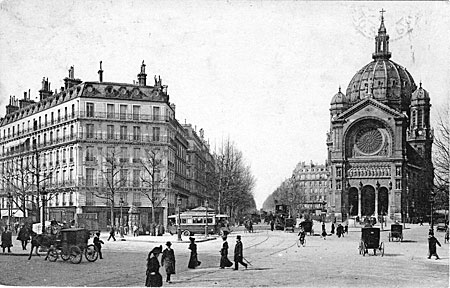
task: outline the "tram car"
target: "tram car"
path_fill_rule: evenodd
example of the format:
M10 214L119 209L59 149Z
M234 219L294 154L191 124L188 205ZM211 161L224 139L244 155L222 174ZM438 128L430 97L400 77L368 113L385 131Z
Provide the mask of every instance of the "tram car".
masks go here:
M285 222L288 217L289 219L288 206L289 205L280 204L279 205L275 205L274 225L276 230L284 230L285 228L286 222Z

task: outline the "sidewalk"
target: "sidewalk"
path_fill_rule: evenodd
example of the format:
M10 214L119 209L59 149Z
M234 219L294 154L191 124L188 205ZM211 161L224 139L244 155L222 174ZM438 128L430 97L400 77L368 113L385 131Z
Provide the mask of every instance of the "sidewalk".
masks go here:
M166 232L163 236L159 236L141 235L135 237L131 235L125 235L122 239L119 234L115 235L117 241L139 242L158 243L164 243L168 241L175 243L190 243L189 236L181 236L182 241L178 241L178 237L176 234L172 235ZM210 235L206 239L204 235L194 235L195 241L196 243L214 240L218 237ZM109 232L101 232L100 238L103 240L109 238Z

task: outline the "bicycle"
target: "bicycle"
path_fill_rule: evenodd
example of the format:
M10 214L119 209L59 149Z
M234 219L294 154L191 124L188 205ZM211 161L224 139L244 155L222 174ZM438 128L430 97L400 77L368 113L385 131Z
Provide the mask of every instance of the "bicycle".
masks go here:
M304 247L306 243L306 238L304 235L303 237L301 236L297 239L296 243L297 241L297 246L299 247L303 246Z

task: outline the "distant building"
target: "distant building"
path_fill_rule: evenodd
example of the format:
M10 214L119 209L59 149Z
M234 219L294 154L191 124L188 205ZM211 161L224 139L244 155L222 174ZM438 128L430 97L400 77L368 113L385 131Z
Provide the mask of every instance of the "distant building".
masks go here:
M418 87L407 69L390 60L391 56L389 39L382 16L375 42L375 51L372 55L373 61L361 68L353 77L344 94L341 90L332 98L330 110L331 117L330 131L327 135L328 159L331 170L331 187L328 208L339 218L345 219L350 216L373 216L386 215L392 219L399 220L417 217L425 217L429 212L430 203L429 199L433 181L433 168L431 158L431 151L433 139L433 132L430 126L430 95L422 86L422 82Z
M326 210L328 198L328 180L329 176L328 167L323 164L305 164L305 162L300 162L294 170L290 182L294 190L294 200L291 204L298 213L303 214L314 214L318 215L326 214Z
M39 102L30 101L30 95L26 93L21 101L11 97L5 116L0 121L0 177L1 181L0 206L3 218L8 216L8 194L12 197L12 217L24 217L18 206L31 209L29 216L39 218L36 211L39 196L38 191L47 193L46 219L71 220L81 213L94 213L98 219L101 229L112 223L118 225L121 213L124 223L131 225L135 223L147 228L151 222L151 201L145 194L151 190L151 177L142 164L148 158L147 151L154 151L161 163L154 171L156 202L155 221L166 226L168 216L175 213L178 196L183 208L194 206L206 199L204 191L191 183L199 183L204 186L205 167L211 167L213 160L208 147L202 139L195 139L195 131L185 128L175 119L175 105L170 103L166 85L162 85L161 78L155 76L153 86L147 85L145 66L143 62L136 84L104 82L102 66L100 62L99 81L84 82L74 77L74 67L70 68L68 77L64 79L65 85L59 92L53 92L47 79L43 79ZM114 200L101 197L105 191L114 191ZM110 215L110 206L114 206L114 220ZM193 166L197 172L187 175ZM201 155L201 164L198 159L191 155ZM189 159L197 161L189 164Z

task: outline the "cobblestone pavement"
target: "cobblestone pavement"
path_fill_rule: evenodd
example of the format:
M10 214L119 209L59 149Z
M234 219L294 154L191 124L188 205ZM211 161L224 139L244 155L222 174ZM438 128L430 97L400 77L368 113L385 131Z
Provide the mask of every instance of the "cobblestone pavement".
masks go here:
M298 247L296 241L296 233L277 231L269 231L266 227L256 226L255 233L245 233L236 230L229 236L230 254L231 261L235 242L235 235L240 234L244 245L244 257L252 263L247 270L218 269L220 257L221 238L204 240L203 236L196 236L198 242L199 259L203 263L196 269L187 269L189 253L187 241L177 242L176 236L153 237L149 236L132 237L126 236L126 241L106 241L108 235L104 233L101 237L105 244L103 249L104 259L89 264L84 258L80 264L65 263L60 259L55 262L44 261L44 257L33 257L28 261L25 253L19 250L20 244L15 241L13 251L17 256L0 254L0 284L15 286L99 286L107 287L128 286L144 286L146 258L149 250L156 245L161 245L170 240L176 253L176 264L177 274L172 276L173 282L163 286L218 287L269 287L274 286L319 287L449 287L449 245L443 242L444 233L437 232L436 236L442 245L437 251L442 260L427 259L427 238L428 226L408 225L404 232L404 242L388 242L388 230L381 231L381 240L385 246L385 257L373 256L372 250L369 256L363 256L358 253L358 246L361 233L359 228L350 227L349 234L342 238L332 235L324 239L319 236L306 236L306 247ZM159 270L165 279L164 267ZM320 231L320 226L316 226L314 231Z

